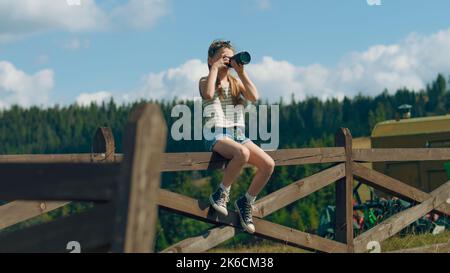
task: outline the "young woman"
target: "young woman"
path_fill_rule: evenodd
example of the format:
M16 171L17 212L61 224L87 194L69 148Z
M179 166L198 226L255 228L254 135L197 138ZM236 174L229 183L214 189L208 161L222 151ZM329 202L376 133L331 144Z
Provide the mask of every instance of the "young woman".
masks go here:
M200 79L199 88L203 101L206 119L206 126L214 129L214 139L205 141L205 145L208 150L216 152L230 160L224 172L223 179L218 188L209 198L212 206L216 211L224 215L228 215L227 206L231 186L238 176L244 165L248 163L256 167L257 171L247 192L235 201L234 205L240 217L241 224L246 231L250 233L256 232L252 217L252 207L257 196L265 185L273 172L275 164L272 158L268 155L258 146L245 136L245 127L243 107L245 99L253 102L258 99L258 91L244 69L244 65L239 65L235 60L230 58L235 55L235 50L229 41L217 40L210 45L208 52L208 59L209 75ZM232 76L230 66L235 70L239 78ZM229 108L237 110L230 113ZM213 114L207 113L206 107Z

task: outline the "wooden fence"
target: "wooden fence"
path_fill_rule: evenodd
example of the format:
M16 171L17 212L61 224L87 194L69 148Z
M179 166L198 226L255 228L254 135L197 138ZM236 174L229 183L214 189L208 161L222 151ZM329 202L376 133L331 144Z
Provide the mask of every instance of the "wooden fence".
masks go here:
M114 153L114 139L109 129L101 127L94 138L92 154L46 155L0 155L0 200L48 200L44 201L14 201L0 207L0 229L17 223L65 205L70 201L95 201L94 207L82 213L69 216L44 224L0 235L0 252L51 251L67 252L66 247L68 241L79 241L83 251L150 252L154 251L154 237L157 218L157 207L216 225L199 236L188 238L162 251L166 253L175 252L204 252L235 236L240 229L238 217L234 211L230 211L228 216L217 215L206 200L199 200L160 188L160 172L223 169L228 161L215 153L164 153L167 128L157 105L145 104L140 106L131 114L124 141L124 155ZM424 192L362 165L362 162L400 161L450 160L450 148L353 149L350 131L342 127L335 135L336 147L289 149L268 152L278 166L326 163L332 163L331 167L306 178L302 178L258 200L254 209L255 235L305 249L321 252L365 252L372 241L381 242L390 237L431 211L435 211L446 216L450 215L450 180L431 193ZM331 240L264 220L270 214L333 183L336 190L336 240ZM397 214L355 238L353 236L353 178L366 184L412 202L417 205Z
M0 207L0 228L5 228L25 220L65 205L70 201L87 201L94 202L94 206L88 210L46 223L15 231L0 233L0 252L67 252L75 241L83 252L111 251L116 252L151 252L154 247L154 236L157 219L157 193L160 186L160 159L164 151L167 130L162 118L162 113L157 105L141 105L130 115L124 138L124 156L117 157L114 152L114 142L110 129L100 128L94 138L92 153L88 154L54 155L14 155L0 156L0 200L14 201Z

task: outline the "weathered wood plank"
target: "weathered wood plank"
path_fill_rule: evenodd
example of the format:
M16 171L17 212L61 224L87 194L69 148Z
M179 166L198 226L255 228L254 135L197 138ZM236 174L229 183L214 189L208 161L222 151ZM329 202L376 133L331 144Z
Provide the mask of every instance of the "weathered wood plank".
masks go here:
M380 243L394 235L418 219L434 209L439 205L446 202L450 195L450 181L449 181L432 192L429 198L420 204L398 213L394 215L371 229L360 235L354 240L355 252L365 252L367 244L372 241L376 241Z
M282 149L275 151L269 151L267 152L274 160L277 166L297 165L319 163L329 163L344 162L344 152L343 148L329 147L331 148L313 148L291 149ZM228 160L227 160L216 153L197 152L199 153L166 153L163 158L162 171L167 172L171 171L192 170L205 170L220 169L225 167ZM248 163L245 167L249 167Z
M352 149L353 160L363 162L382 162L405 161L425 161L450 160L450 148L377 148L375 149ZM323 163L339 163L345 161L345 150L341 147L326 147L320 148L284 149L266 152L275 160L277 166ZM173 171L218 169L224 168L227 160L219 156L206 152L196 152L194 153L165 153L162 157L162 171L166 172ZM28 154L6 155L0 155L0 163L85 163L92 162L91 158L91 154ZM121 162L123 159L123 154L114 154L114 162ZM98 157L105 157L107 154L97 154Z
M317 236L279 225L258 218L254 218L256 230L255 235L293 245L307 249L314 249L323 252L347 252L347 245L333 241ZM159 205L164 208L177 213L198 219L207 222L215 224L222 224L236 227L240 227L237 213L230 210L228 216L218 215L215 210L210 208L209 203L201 201L179 194L168 191L163 189L159 189Z
M107 127L99 127L96 132L93 138L92 143L91 151L92 155L91 160L97 162L114 162L115 158L115 142L113 134L111 129Z
M17 231L4 233L0 235L0 253L20 253L24 252L29 253L52 253L59 252L66 253L70 251L65 248L70 241L76 241L80 243L81 248L81 252L88 252L93 249L106 245L110 242L112 235L113 206L109 202L108 204L96 205L95 207L84 212L57 219L47 223L41 224Z
M254 222L257 230L256 233L257 236L272 240L293 246L299 247L307 250L314 251L324 252L329 253L347 253L347 245L334 241L312 234L304 232L291 228L290 228L258 218L254 218Z
M140 104L130 116L125 134L124 145L125 157L122 164L121 177L119 184L117 199L117 215L115 221L116 227L114 244L112 249L116 252L153 252L154 246L154 235L156 231L158 190L160 186L160 169L161 163L160 159L165 149L165 145L167 129L162 113L158 105L154 104Z
M239 232L238 229L230 226L220 226L209 230L201 235L194 237L188 238L177 243L161 251L161 253L199 253L204 252L224 242L233 237Z
M450 160L450 148L377 148L375 149L353 149L353 157L354 161L371 162L383 162L406 161L429 161L446 160Z
M344 147L345 151L345 176L336 182L335 187L336 212L335 221L335 236L337 241L347 244L349 252L353 252L353 185L352 162L352 137L348 128L340 128L335 135L335 145L338 146Z
M319 190L333 183L339 179L345 176L345 167L344 163L342 163L305 178L301 179L258 200L255 206L254 216L263 218L272 213L294 202Z
M24 201L21 200L8 203L0 207L0 230L21 222L51 211L71 203L67 201ZM106 127L99 127L97 130L93 138L92 145L92 152L90 162L102 163L113 162L115 149L114 138L111 129Z
M20 154L0 155L0 164L9 163L88 163L92 161L91 157L93 156L89 153L81 153L77 154Z
M0 200L87 200L91 201L102 200L111 200L115 191L115 180L119 171L118 164L114 163L108 164L86 163L34 163L30 164L12 163L0 164L0 172L1 176L0 187Z
M345 167L343 163L332 167L331 167L313 175L295 182L256 201L254 208L254 216L263 218L280 209L302 198L311 194L343 177L344 177ZM236 233L235 227L226 227L222 226L211 229L199 236L185 239L163 251L164 252L204 252L220 244L233 237Z
M337 163L345 161L344 153L344 149L340 147L326 147L322 148L281 149L276 151L270 151L266 152L275 160L277 166L298 165L320 163ZM164 153L161 158L162 164L161 170L165 172L176 171L220 169L225 167L227 160L216 153L202 152L193 152L189 153ZM86 163L91 162L91 154L21 154L17 155L0 155L0 163ZM123 159L123 154L114 154L114 162L121 162ZM98 154L99 157L107 155Z
M0 164L7 163L86 163L97 162L99 163L103 161L108 162L106 161L107 157L107 153L99 153L94 155L91 153L80 153L76 154L20 154L0 155ZM123 154L114 154L112 162L121 162L123 158ZM111 158L110 155L108 158Z
M422 191L418 189L400 181L391 177L385 175L372 169L367 168L359 163L353 162L353 173L360 181L373 187L403 199L410 201L422 202L429 198L430 194ZM443 204L437 207L436 211L443 214L450 215L450 204Z
M32 218L48 212L66 205L70 203L65 201L60 202L56 201L14 201L0 206L0 229L3 229Z
M85 153L73 154L22 154L0 155L0 163L88 163L92 162L101 163L120 162L123 156L121 154L117 155L115 153L115 140L111 129L107 127L99 127L96 131L93 137L90 154Z

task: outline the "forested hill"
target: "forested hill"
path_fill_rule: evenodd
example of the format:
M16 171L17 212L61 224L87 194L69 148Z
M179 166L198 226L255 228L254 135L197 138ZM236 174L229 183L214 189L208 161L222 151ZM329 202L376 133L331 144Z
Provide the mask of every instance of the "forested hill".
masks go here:
M391 95L386 90L375 97L358 95L351 99L346 98L341 102L335 99L322 101L315 97L310 97L303 101L287 103L280 101L280 148L305 146L311 141L318 138L328 138L340 127L349 127L354 137L369 135L373 127L377 122L394 118L396 109L400 104L412 104L412 117L446 114L450 106L450 92L447 88L447 82L443 75L439 75L436 80L429 84L425 90L417 91L402 89ZM134 105L117 105L112 101L99 105L93 104L87 107L82 107L75 105L42 109L35 107L25 109L15 106L7 110L0 111L0 154L25 153L59 153L86 152L90 151L90 144L93 133L98 126L107 126L112 128L120 151L121 138L128 114ZM169 136L167 151L196 151L204 149L199 141L175 142ZM170 117L170 112L176 101L159 101L169 127L176 119ZM184 102L192 107L193 102Z

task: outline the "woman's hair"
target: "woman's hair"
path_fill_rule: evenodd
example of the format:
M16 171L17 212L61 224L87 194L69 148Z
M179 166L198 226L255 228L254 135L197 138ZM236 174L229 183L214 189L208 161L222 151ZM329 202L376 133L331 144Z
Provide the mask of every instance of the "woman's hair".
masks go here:
M239 89L238 80L233 76L229 73L228 72L227 78L230 85L230 89L233 102L234 105L243 104L243 100L241 96L241 90ZM217 53L220 49L225 48L231 49L234 54L235 50L230 41L220 40L214 40L209 47L208 52L208 58L213 58ZM220 82L218 80L216 83L216 87L218 88L219 98L223 100L223 89ZM211 66L208 61L208 66L210 70Z

